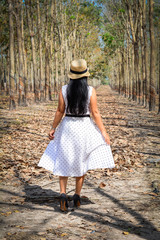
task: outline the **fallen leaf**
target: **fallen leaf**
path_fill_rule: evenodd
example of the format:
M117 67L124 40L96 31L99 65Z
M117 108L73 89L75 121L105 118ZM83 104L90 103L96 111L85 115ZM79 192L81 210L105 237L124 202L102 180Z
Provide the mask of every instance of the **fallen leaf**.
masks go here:
M8 216L13 213L11 212L7 212L5 213L1 213L1 215Z
M43 235L47 233L45 232L39 232L36 234L41 235Z
M149 195L153 196L157 196L159 194L155 193L149 193Z
M12 214L12 212L6 212L7 216L8 215Z
M88 199L88 197L83 195L83 196L80 197L82 198Z
M128 232L123 232L124 235L128 235L130 233Z
M94 226L98 223L93 223L90 225Z
M61 237L69 235L67 233L63 233L62 232Z
M102 181L99 186L99 188L103 188L107 185L106 184L105 185Z
M15 210L14 211L14 212L19 213L21 211Z

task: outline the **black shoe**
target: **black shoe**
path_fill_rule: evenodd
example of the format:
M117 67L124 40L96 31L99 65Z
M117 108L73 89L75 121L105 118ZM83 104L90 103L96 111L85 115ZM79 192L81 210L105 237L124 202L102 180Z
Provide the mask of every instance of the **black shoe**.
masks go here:
M72 200L73 198L74 203L74 207L80 207L81 203L81 199L79 195L78 194L74 194Z
M67 194L62 193L60 196L60 210L64 212L68 211L68 201L66 195Z

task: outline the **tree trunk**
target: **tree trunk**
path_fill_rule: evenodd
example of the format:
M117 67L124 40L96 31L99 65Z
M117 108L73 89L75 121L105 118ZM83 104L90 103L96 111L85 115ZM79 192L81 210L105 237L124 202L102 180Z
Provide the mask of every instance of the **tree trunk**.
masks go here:
M153 4L154 4L153 0L149 0L149 24L150 42L150 50L151 48L150 55L150 77L149 94L149 111L155 110L155 94L156 96L155 89L155 48L154 31L153 14Z
M143 24L143 36L144 40L143 38L144 44L144 77L143 81L144 95L144 106L147 107L148 103L148 74L147 69L148 61L147 44L147 39L146 22L146 0L143 0L143 5L142 9L143 13L142 12L143 16L142 18Z
M129 75L128 76L129 80L128 78L129 90L129 99L132 99L132 61L131 56L132 56L131 52L132 50L132 46L129 46L128 55L128 67Z
M119 51L118 58L119 56L118 61L118 66L119 68L118 72L119 71L118 75L119 83L119 87L118 85L119 89L118 92L119 90L119 94L121 94L121 55Z
M126 79L126 97L130 98L129 97L129 63L130 65L129 58L129 39L127 35L126 38L127 36L127 41L126 56L126 75L125 73Z
M132 100L136 99L134 98L135 92L135 58L134 51L134 47L133 45L131 53L132 55L132 69L131 73L132 71L131 89L132 93L131 91L132 99Z
M16 17L17 33L18 48L19 70L18 68L19 82L19 97L18 101L19 105L23 105L24 103L24 64L23 60L22 43L22 39L21 18L20 14L21 10L21 1L19 4L19 0L14 1L16 2Z
M52 101L52 97L54 90L54 80L55 82L54 77L54 46L53 48L54 44L53 46L54 40L54 31L53 33L54 25L54 0L51 0L51 8L50 6L51 12L51 28L50 32L51 30L50 45L50 71L51 75L50 88L49 86L51 94L50 98Z
M27 53L25 49L24 38L23 20L23 17L24 13L22 5L21 6L21 10L20 15L21 21L21 25L22 41L22 52L23 56L24 70L24 97L25 105L28 106L29 104L28 100L30 99L28 99L29 89L29 82L27 72ZM21 1L22 0L19 0L19 4L22 4Z
M41 27L42 29L41 22L40 9L39 4L39 0L37 0L36 5L37 3L37 21L38 37L38 44L39 48L38 46L39 52L39 65L40 73L39 82L40 96L40 100L43 101L44 99L44 76L43 65L42 50L42 34Z
M136 40L134 43L134 71L133 76L134 74L133 89L133 100L137 100L137 97L138 93L137 95L138 89L138 72L139 62L138 43Z
M61 25L61 39L60 54L60 74L61 72L60 81L61 81L60 88L64 83L64 60L63 56L64 50L64 45L63 47L64 43L64 24L63 26L64 22L64 18L63 9L63 5L62 0L60 2L60 11L62 24Z
M46 47L45 52L45 98L48 102L49 98L49 84L50 70L49 66L50 58L49 48L48 33L48 16L49 0L47 0L46 3L46 21L45 36L45 49Z
M144 39L143 24L143 11L142 9L141 22L141 27L140 31L141 35L140 37L141 51L141 64L142 68L141 72L142 86L141 85L142 89L141 88L142 97L141 99L142 105L144 105L145 99L145 87L144 89L145 83L145 65L144 50Z
M55 53L54 57L55 71L55 79L54 83L55 84L54 86L55 96L57 99L58 95L58 54L57 49L56 34L56 26L57 22L56 21L57 15L56 4L56 0L54 0L54 45Z
M37 74L36 57L35 43L34 38L35 35L33 29L33 15L31 7L31 1L25 0L26 4L27 14L28 21L28 25L29 29L31 42L32 52L33 69L34 86L35 102L39 101L39 84ZM31 17L31 13L32 15L32 20Z
M15 69L14 68L14 34L13 17L13 4L12 0L8 0L9 8L9 28L10 32L9 45L9 52L10 62L9 77L10 85L9 92L10 96L9 107L10 110L16 108L15 97L15 90L14 73Z
M158 112L160 115L160 35L159 33L158 46L159 44L158 49L158 68L159 82L159 105Z

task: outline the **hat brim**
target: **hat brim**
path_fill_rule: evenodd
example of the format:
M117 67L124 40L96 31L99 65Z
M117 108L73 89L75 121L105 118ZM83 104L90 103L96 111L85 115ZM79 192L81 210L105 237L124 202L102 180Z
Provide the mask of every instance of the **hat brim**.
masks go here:
M70 72L68 73L68 77L71 79L78 79L83 77L87 77L91 75L90 74L88 71L86 73L80 74L75 74Z

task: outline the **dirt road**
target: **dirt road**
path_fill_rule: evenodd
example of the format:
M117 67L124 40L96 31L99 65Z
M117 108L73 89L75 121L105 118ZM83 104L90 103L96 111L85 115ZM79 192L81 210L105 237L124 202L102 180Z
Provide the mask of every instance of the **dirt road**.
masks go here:
M160 156L160 117L154 112L150 112L142 106L137 106L136 103L121 96L111 90L109 86L101 86L97 91L99 106L103 121L110 136L111 142L111 146L116 164L116 168L112 171L102 170L91 171L87 173L82 192L82 206L78 209L73 209L72 202L73 201L69 201L70 206L67 214L59 212L59 188L58 177L53 175L49 172L36 166L44 150L49 142L48 136L48 132L52 123L56 108L57 102L42 103L28 107L20 107L16 110L10 112L6 109L2 109L1 126L1 149L0 153L1 159L1 192L0 196L1 210L1 224L0 239L5 239L9 240L18 239L38 240L67 239L71 240L90 239L121 240L125 239L132 240L138 240L143 239L152 240L156 240L160 239L160 221L159 217L160 213L160 180L159 176ZM67 193L70 200L74 192L74 179L69 177Z

